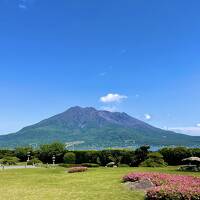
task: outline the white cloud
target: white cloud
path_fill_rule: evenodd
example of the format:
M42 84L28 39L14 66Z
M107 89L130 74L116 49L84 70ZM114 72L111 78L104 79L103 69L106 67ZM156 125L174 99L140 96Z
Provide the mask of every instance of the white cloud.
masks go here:
M109 94L105 95L107 96L102 96L100 99L101 102L106 103L110 103L117 102L118 103L122 101L123 100L129 98L127 96L118 94L117 93L115 94L111 93Z
M200 127L200 123L199 123L195 126Z
M103 106L99 108L102 110L103 110L111 112L116 112L117 110L118 109L114 106Z
M149 114L144 114L144 116L146 120L149 120L153 117Z
M173 127L168 129L175 132L176 132L185 134L195 136L200 136L200 126L195 126L197 127Z

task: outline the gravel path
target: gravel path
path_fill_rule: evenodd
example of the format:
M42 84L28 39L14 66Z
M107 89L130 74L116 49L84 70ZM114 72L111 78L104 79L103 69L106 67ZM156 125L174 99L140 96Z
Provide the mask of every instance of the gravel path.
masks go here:
M0 169L4 169L2 168L7 169L17 169L30 168L37 168L34 166L29 165L27 166L3 166L5 167L1 166L0 165Z

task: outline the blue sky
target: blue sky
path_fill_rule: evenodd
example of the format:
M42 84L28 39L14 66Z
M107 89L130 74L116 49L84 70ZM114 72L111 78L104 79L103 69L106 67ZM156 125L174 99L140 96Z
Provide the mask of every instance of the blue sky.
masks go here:
M118 111L123 111L149 123L162 128L178 129L182 131L188 131L193 134L200 134L200 61L199 57L200 47L200 0L170 0L166 1L154 0L61 0L0 0L0 130L0 134L9 133L53 115L61 112L74 105L87 106Z

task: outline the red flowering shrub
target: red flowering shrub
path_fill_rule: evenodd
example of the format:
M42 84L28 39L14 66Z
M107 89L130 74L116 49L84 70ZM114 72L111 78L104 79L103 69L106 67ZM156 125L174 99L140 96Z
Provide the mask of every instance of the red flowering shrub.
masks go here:
M154 183L155 187L148 190L147 193L146 198L149 200L156 200L160 199L165 200L200 200L200 178L195 177L191 176L175 175L170 174L154 173L131 173L123 177L123 181L126 182L128 181L133 182L141 180L145 180L147 179Z
M86 167L73 167L69 169L68 172L69 173L83 172L87 171L88 168Z

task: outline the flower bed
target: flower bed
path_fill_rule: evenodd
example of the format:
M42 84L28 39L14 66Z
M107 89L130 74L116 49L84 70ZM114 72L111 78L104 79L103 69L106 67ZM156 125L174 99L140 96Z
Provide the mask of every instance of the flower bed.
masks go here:
M87 171L88 168L86 167L73 167L69 169L68 172L69 173L83 172Z
M191 176L175 175L170 174L154 173L131 173L123 177L123 181L126 182L134 182L142 180L149 180L156 186L152 188L147 190L146 198L149 200L156 200L160 199L165 200L200 200L200 178L195 177Z

